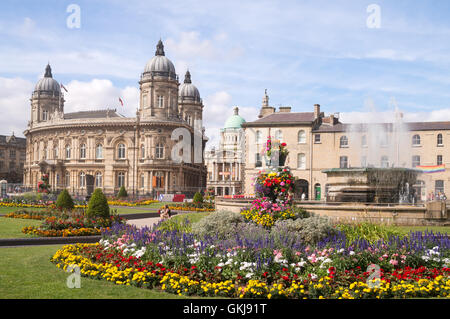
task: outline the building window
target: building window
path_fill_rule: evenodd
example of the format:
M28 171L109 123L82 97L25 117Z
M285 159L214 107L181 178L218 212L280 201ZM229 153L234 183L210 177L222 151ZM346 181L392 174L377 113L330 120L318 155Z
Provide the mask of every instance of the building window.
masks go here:
M321 143L321 138L320 134L315 134L314 137L314 143Z
M364 134L361 138L361 146L363 147L367 147L367 136L365 135Z
M143 108L147 107L147 95L145 94L143 94L142 99L142 106Z
M367 167L367 156L361 156L361 167Z
M162 96L158 96L158 106L159 108L163 108L164 101L164 97Z
M412 157L412 167L415 167L420 165L420 157L419 155L415 155L413 156Z
M56 146L53 151L53 153L54 159L58 159L58 149Z
M71 157L71 149L70 145L66 145L65 152L66 154L65 155L66 159L70 159Z
M348 168L348 157L346 156L341 156L340 159L340 166L338 167L343 168Z
M437 144L438 146L442 146L443 144L443 138L442 134L439 133L437 136Z
M81 188L85 188L86 186L86 174L83 172L81 172L79 176L79 187Z
M101 188L102 186L102 174L101 172L97 172L95 176L95 187L97 188Z
M48 119L48 112L47 110L43 110L42 115L42 121L47 121Z
M141 158L144 159L145 157L145 146L143 145L141 145Z
M261 154L257 153L255 155L255 167L261 167L262 165Z
M298 143L301 144L302 144L306 143L306 132L304 130L300 130L298 133Z
M121 144L118 145L118 159L125 159L125 145L121 143Z
M68 187L70 186L70 174L71 173L67 172L65 174L65 186Z
M103 149L102 144L98 144L96 147L96 159L101 159L103 158L102 151L103 153Z
M341 148L345 148L348 147L348 140L347 136L341 136L340 139L340 146Z
M384 168L388 168L389 166L389 161L388 156L382 156L381 159L381 167Z
M0 158L4 158L5 155L4 150L0 150Z
M80 159L85 159L86 157L86 146L85 144L81 144L80 149Z
M163 144L159 143L156 146L156 154L155 154L157 159L163 159L164 155L164 148Z
M153 177L153 187L157 188L161 188L164 187L164 180L163 173L161 172L156 172L154 176Z
M47 159L47 148L44 148L43 151L43 158L44 160Z
M16 150L15 149L11 149L10 152L10 158L15 158L16 156Z
M119 188L125 185L125 173L123 172L119 172L117 176L117 185Z
M444 181L442 180L436 180L435 183L435 195L444 194Z
M256 144L262 144L262 132L260 131L256 131Z
M275 140L282 142L283 138L283 135L281 130L277 130L275 133Z
M388 137L386 133L383 133L380 137L380 145L383 147L387 147L388 145Z
M306 157L304 153L300 153L299 155L298 153L298 161L297 165L298 169L306 169Z
M16 170L15 169L15 162L11 161L9 165L9 169L12 171Z
M415 146L419 146L420 144L420 136L417 134L413 136L412 139L412 145Z
M442 165L443 161L443 156L441 155L437 155L437 165Z
M141 174L141 180L140 187L143 189L145 186L145 175L143 174Z

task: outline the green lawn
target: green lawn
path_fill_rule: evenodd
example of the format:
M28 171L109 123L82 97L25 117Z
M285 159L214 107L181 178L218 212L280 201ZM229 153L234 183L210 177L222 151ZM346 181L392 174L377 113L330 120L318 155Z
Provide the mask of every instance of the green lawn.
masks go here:
M50 245L48 246L37 246L5 248L0 248L0 253L2 257L0 260L0 298L25 299L36 298L49 299L60 298L64 299L123 298L155 299L186 298L171 294L164 293L156 290L152 290L130 286L123 286L112 283L105 280L97 280L81 277L81 288L68 288L66 283L67 279L70 275L62 270L57 268L50 260L51 256L62 246L58 245Z
M1 208L0 206L0 214L4 214L11 213L15 211L21 209L19 210L35 211L42 210L46 208L31 208L13 207L6 207L2 206Z
M433 231L433 233L450 234L450 226L385 226L389 229L397 230L406 235L411 231L423 231L427 230L429 231Z
M22 228L28 226L37 226L41 225L42 221L40 220L23 219L11 218L0 217L0 238L28 238L33 236L27 235L21 232Z

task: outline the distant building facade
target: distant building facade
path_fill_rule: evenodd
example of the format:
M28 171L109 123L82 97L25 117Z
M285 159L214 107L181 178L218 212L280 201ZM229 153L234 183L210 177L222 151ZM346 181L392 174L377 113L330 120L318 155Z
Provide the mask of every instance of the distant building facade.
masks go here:
M254 190L252 178L261 170L267 168L262 151L269 135L273 139L287 143L289 154L287 162L297 180L296 185L297 191L295 195L299 199L304 192L306 198L313 200L325 200L328 192L327 177L323 170L332 168L373 167L403 167L420 169L423 173L419 174L418 181L413 187L419 200L427 200L431 193L436 199L439 194L450 195L450 171L446 168L450 167L450 122L402 122L400 112L391 123L365 124L346 124L341 122L336 114L325 115L320 109L320 105L316 104L311 112L291 112L290 107L280 107L278 111L269 105L266 92L258 119L243 124L245 132L245 156L244 193L253 194Z
M26 139L14 136L14 132L11 136L0 135L0 180L5 180L9 183L22 183L23 179L23 172L25 160L26 146Z
M208 173L207 184L208 189L213 190L215 194L220 196L241 194L243 191L244 153L244 145L245 147L243 124L245 123L245 119L239 115L239 108L235 106L233 115L227 119L224 126L220 131L220 141L218 149L213 149L205 152L205 162L207 166Z
M24 169L24 183L35 189L43 173L49 173L49 182L53 190L67 188L72 194L86 194L89 187L100 188L107 194L116 194L121 186L125 186L129 194L140 195L162 193L192 193L206 188L206 167L202 156L207 139L202 126L198 126L202 119L203 103L198 90L192 83L190 71L186 72L184 83L180 84L173 64L165 55L163 44L160 40L157 46L155 56L148 61L140 78L140 101L135 117L124 117L114 109L108 109L68 113L64 112L64 97L59 83L53 79L51 68L47 65L44 77L39 80L31 97L31 118L25 132L26 140L26 159ZM181 138L173 133L178 129L188 133L183 139L190 138L189 149L176 150L192 156L180 162L174 148Z

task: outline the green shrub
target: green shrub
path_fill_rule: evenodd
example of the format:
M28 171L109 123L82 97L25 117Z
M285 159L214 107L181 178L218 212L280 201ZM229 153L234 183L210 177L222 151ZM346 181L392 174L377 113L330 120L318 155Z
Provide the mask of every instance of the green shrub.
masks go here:
M203 203L203 197L201 193L200 192L196 192L194 195L193 200L194 205L199 206L201 206Z
M74 207L74 203L72 198L69 193L65 188L58 196L56 203L56 208L63 210L63 209L72 210Z
M192 225L192 232L197 235L202 236L213 236L217 234L219 238L224 239L233 236L236 232L237 226L245 222L245 221L241 214L233 212L227 211L213 212L196 223Z
M271 234L276 238L279 238L283 236L294 236L299 237L304 242L308 244L314 244L327 237L330 235L336 234L337 232L328 218L320 216L312 216L310 217L304 218L281 220L276 221L274 225L271 230Z
M124 186L122 185L120 189L118 194L118 198L128 197L127 191L126 190Z
M402 233L399 231L393 230L381 225L378 225L367 222L356 224L341 224L337 225L337 228L345 233L349 244L350 243L359 239L364 239L372 243L384 238L386 240L391 236L400 236Z
M103 193L100 188L96 188L92 195L92 196L89 201L88 206L86 213L86 216L91 217L98 217L109 218L110 214L110 211L106 196Z

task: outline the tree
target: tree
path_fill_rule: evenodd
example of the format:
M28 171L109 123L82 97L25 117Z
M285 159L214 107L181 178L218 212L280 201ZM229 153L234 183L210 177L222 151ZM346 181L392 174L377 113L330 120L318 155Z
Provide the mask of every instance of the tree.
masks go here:
M106 196L103 193L100 188L96 188L92 195L92 196L89 201L88 206L86 213L86 216L91 217L98 217L109 218L110 214L110 211Z
M74 207L74 203L72 198L67 190L68 189L64 189L58 196L56 203L56 208L60 209L61 210L65 209L72 210Z
M119 191L118 196L119 198L126 197L128 196L127 192L124 186L122 185Z

